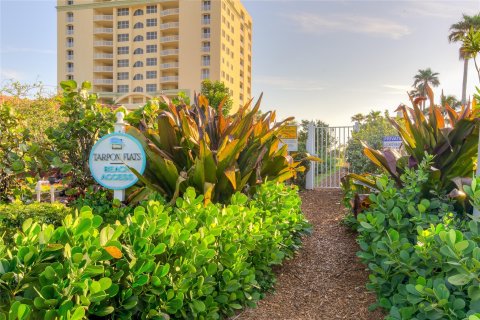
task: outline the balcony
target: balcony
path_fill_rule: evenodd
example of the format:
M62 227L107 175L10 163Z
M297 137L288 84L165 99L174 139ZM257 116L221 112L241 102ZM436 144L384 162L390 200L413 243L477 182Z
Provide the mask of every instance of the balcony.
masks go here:
M201 20L203 25L209 25L211 23L211 19L203 19Z
M94 30L94 34L113 34L113 28L95 28Z
M67 68L67 73L73 73L74 72L74 68Z
M179 77L177 76L164 76L160 78L161 82L164 83L174 82L178 82Z
M161 17L164 17L172 15L178 15L179 13L179 8L171 8L173 9L169 9L161 11L160 14Z
M94 41L94 46L97 47L112 47L113 45L113 41L107 41L102 40L98 41Z
M205 11L210 11L211 9L211 5L202 5L202 10Z
M66 46L67 48L71 48L74 47L74 43L72 42L67 42Z
M202 38L205 39L209 39L211 36L211 34L209 33L202 33Z
M202 52L210 52L210 46L204 46L206 47L202 47Z
M74 60L74 55L68 55L67 53L66 58L66 60L70 61Z
M98 53L94 55L94 59L113 59L113 54L105 53Z
M113 15L95 15L94 17L94 21L113 21Z
M160 64L161 69L172 69L177 68L179 67L179 63L177 62L172 62L170 63L166 63Z
M73 35L74 34L74 30L67 30L67 35Z
M172 22L168 23L165 23L160 25L160 30L175 29L177 29L179 26L179 22Z
M95 79L94 78L93 83L96 85L113 85L113 79Z
M178 55L179 51L179 49L165 49L167 50L162 50L160 51L161 55L161 56Z
M94 72L113 72L113 66L95 66L94 68Z
M74 22L74 17L73 16L69 16L68 18L67 16L67 22L71 23Z
M160 38L160 42L162 43L175 42L179 41L179 36L177 35L173 36L165 36Z

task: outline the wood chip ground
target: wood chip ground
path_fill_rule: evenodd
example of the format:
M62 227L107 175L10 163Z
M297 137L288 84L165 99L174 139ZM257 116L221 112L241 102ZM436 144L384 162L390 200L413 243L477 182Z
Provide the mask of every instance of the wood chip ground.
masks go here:
M274 292L267 295L265 299L259 302L257 308L245 310L231 319L240 320L272 320L295 319L301 320L320 319L339 319L372 320L383 319L385 315L379 310L372 312L368 311L368 306L375 302L375 295L365 289L368 276L365 266L360 263L356 255L359 248L355 241L356 235L346 227L341 224L345 211L341 203L341 191L333 190L302 191L303 211L313 226L313 233L304 239L303 247L293 259L285 262L277 271L277 281Z

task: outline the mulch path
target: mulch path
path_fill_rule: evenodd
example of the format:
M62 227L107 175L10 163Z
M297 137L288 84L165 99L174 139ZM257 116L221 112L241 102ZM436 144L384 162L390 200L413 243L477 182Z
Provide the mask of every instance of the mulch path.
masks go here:
M303 247L294 258L286 262L277 271L277 281L274 293L267 295L265 299L260 301L256 309L248 309L231 319L240 320L271 320L296 319L300 320L315 319L338 319L373 320L382 319L386 316L379 310L372 312L368 311L368 306L375 301L375 294L367 291L365 287L368 276L364 266L359 261L355 254L358 250L358 246L355 241L356 234L340 223L345 213L341 200L341 191L335 190L316 190L301 192L303 202L302 209L313 227L313 234L304 240Z

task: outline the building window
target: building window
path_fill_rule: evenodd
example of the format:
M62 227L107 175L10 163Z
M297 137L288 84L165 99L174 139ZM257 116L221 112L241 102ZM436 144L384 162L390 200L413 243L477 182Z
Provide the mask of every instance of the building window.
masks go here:
M143 54L143 49L142 48L139 48L135 49L133 54L135 55L138 54Z
M135 42L139 42L144 40L144 37L141 35L137 35L134 39L133 41Z
M125 54L129 54L129 47L127 46L121 46L123 47L118 47L117 50L117 54L120 55Z
M74 31L74 26L72 25L67 25L67 34L69 35L73 35Z
M146 61L146 65L149 66L156 66L157 64L157 58L147 58Z
M146 26L148 27L152 27L157 26L157 19L155 18L150 18L152 19L147 19L146 22Z
M129 65L129 60L127 59L121 59L117 61L117 67L128 67Z
M201 72L201 78L202 80L209 79L210 77L209 69L202 69Z
M202 4L202 10L207 11L209 11L211 8L211 1L209 0L204 0Z
M143 75L141 74L136 74L133 78L133 80L143 80Z
M202 51L205 52L210 52L210 42L208 41L204 42L202 44Z
M67 22L73 22L74 16L73 12L67 12Z
M206 27L208 28L203 28L202 31L202 37L205 38L210 38L210 28Z
M128 16L129 14L129 8L121 8L117 9L117 16Z
M134 16L139 16L144 14L143 10L142 9L138 9L134 12Z
M132 66L135 67L143 67L143 62L142 61L138 61Z
M117 37L117 41L120 42L124 42L129 41L129 34L118 34Z
M149 5L151 6L147 6L146 11L147 14L150 14L157 13L157 6L155 5Z
M146 36L147 40L153 40L157 39L157 32L155 31L151 32L147 32Z
M129 86L127 85L118 85L117 88L117 92L120 93L128 93L129 91Z
M202 19L202 24L210 24L210 14L203 14Z
M156 53L157 51L157 45L147 45L146 48L146 53Z
M74 39L72 38L67 38L67 47L69 47L69 48L74 46Z
M121 72L117 73L117 80L128 80L129 76L129 72Z
M134 88L133 92L143 92L143 87L138 86Z
M157 90L157 85L155 84L147 84L146 87L146 91L149 92L156 92Z
M134 29L140 29L144 27L143 23L142 22L138 22L134 25Z
M157 71L147 71L146 74L146 78L149 79L156 79L157 77ZM148 92L148 89L147 90Z
M74 64L72 62L68 62L67 65L67 72L69 73L73 73L74 71Z
M67 75L67 80L74 80L74 76L72 75Z
M118 21L117 25L118 29L128 29L129 27L129 21Z
M209 55L206 55L202 56L202 66L210 66L210 57Z
M73 5L74 4L74 0L67 0L67 5Z
M74 51L72 50L67 50L67 60L73 60L74 56Z

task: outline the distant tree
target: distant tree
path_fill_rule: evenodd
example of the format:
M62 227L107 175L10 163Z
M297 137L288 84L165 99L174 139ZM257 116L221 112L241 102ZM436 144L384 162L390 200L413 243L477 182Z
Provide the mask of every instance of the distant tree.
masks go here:
M441 101L441 105L444 109L447 104L452 108L455 109L461 107L461 101L458 100L455 96L451 95L449 95L445 96L442 91Z
M425 97L427 96L427 92L426 91L427 85L431 87L435 87L439 86L440 82L438 78L439 73L434 72L429 68L425 69L419 69L417 74L414 76L414 80L413 87L417 89L421 96ZM425 100L423 103L423 110L425 107Z
M463 45L463 39L472 28L475 30L480 30L480 14L470 16L463 14L463 20L458 22L454 24L450 27L450 33L448 37L449 42L462 42ZM464 47L462 46L459 51L459 58L464 61L463 81L462 88L462 98L461 102L464 106L466 103L466 91L467 83L468 67L469 57L465 55L465 51L461 49Z
M207 79L207 80L202 81L201 88L201 94L207 98L209 102L211 107L215 108L217 111L221 102L225 99L222 109L223 115L228 115L231 109L233 104L233 100L230 94L229 88L225 86L224 82L218 81L212 81Z
M474 30L473 26L468 33L462 38L463 44L461 50L467 59L473 59L479 80L480 82L480 68L476 60L478 53L480 53L480 30Z

